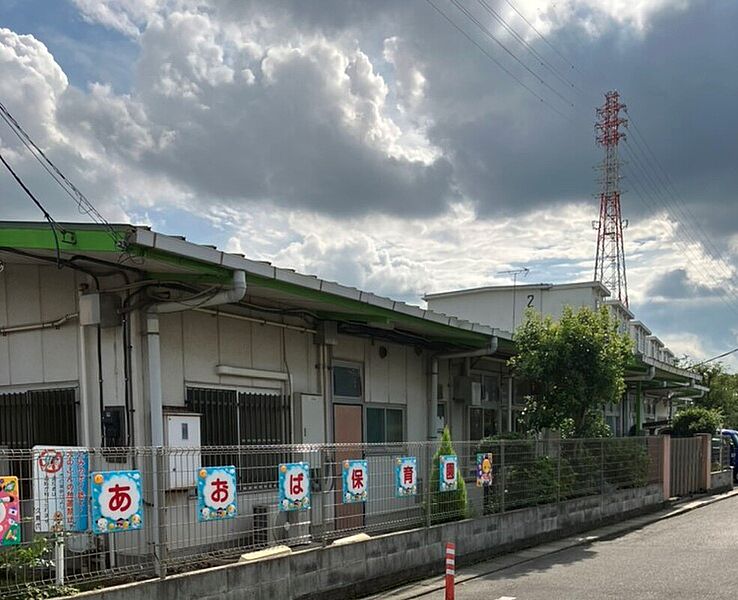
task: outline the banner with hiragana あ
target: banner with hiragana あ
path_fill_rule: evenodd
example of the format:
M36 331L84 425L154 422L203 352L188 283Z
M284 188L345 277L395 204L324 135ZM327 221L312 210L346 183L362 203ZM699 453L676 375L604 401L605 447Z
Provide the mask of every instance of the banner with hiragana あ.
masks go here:
M417 492L417 462L415 457L398 457L395 462L395 496L399 498L401 497L414 496Z
M279 494L278 505L280 511L306 510L310 508L310 468L308 462L292 463L280 464L278 477L279 483Z
M492 473L493 457L492 453L477 453L477 476L476 483L477 487L490 486L492 483Z
M143 503L141 487L141 475L139 471L116 471L94 472L91 475L91 500L92 532L98 534L141 529L143 525Z
M0 547L15 545L20 544L21 539L20 520L21 522L19 495L18 480L16 476L0 476Z
M201 522L227 519L237 517L237 493L236 470L234 466L221 466L217 467L203 467L199 469L197 483L198 502L197 519Z
M439 488L441 492L453 491L457 489L457 481L458 459L456 455L443 455L439 457L440 478L439 479Z
M366 460L345 460L343 463L343 503L349 503L364 502L367 500L368 478L368 465Z

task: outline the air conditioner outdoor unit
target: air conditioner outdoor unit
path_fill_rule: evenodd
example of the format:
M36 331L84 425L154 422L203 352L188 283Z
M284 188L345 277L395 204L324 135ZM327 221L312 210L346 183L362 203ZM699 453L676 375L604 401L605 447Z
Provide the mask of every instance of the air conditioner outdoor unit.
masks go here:
M253 542L256 547L265 547L276 544L281 544L292 546L311 543L310 528L310 517L311 511L293 511L287 512L279 511L275 505L255 505L253 509Z

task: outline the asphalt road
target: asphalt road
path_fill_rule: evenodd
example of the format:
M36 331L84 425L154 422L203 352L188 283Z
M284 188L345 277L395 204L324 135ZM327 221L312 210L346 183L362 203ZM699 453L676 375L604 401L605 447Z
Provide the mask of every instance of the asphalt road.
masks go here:
M663 520L613 539L598 541L590 545L575 547L457 585L456 600L546 600L655 599L684 600L738 598L738 497L724 500L670 519ZM423 596L431 600L444 599L443 591Z

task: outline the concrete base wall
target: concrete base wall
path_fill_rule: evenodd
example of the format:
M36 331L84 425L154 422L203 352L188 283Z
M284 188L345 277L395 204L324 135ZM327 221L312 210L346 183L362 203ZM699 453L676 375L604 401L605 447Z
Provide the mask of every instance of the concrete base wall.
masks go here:
M733 471L731 470L713 473L711 475L711 480L710 491L716 492L717 491L725 491L733 489Z
M451 523L377 536L369 540L351 544L303 550L290 555L248 564L235 564L81 594L74 598L89 600L247 600L287 598L303 600L317 599L324 600L351 598L443 572L445 543L451 541L456 543L457 566L466 564L563 536L662 507L664 501L661 484L653 484L644 488L621 490L602 496L592 496Z

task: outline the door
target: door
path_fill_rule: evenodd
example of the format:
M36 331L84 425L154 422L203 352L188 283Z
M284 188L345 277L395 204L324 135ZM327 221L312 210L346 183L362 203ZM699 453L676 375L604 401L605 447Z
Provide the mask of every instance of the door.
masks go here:
M363 449L360 445L363 440L363 406L359 404L334 404L333 410L334 432L334 439L337 444L354 444L356 445L337 449L335 455L334 471L335 493L335 530L339 532L363 529L364 524L364 503L343 504L342 476L343 460L363 459Z

